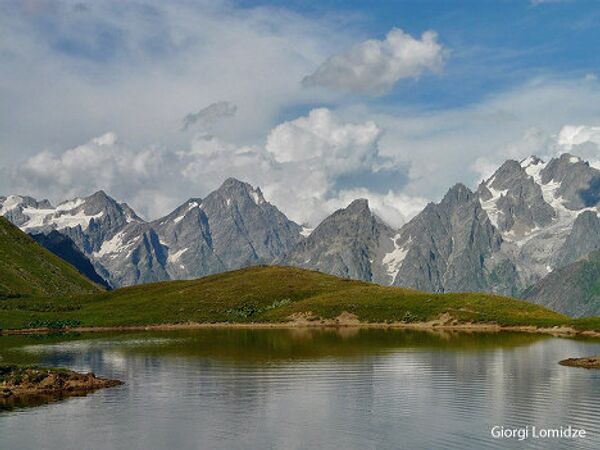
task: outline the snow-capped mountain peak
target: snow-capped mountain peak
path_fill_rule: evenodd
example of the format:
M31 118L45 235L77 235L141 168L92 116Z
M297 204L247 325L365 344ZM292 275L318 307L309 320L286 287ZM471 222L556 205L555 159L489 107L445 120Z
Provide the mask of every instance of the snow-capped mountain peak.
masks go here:
M541 164L543 165L544 161L535 155L530 155L530 156L520 161L520 165L525 169L526 169L533 166L537 166Z
M11 196L7 197L2 204L1 214L8 217L22 229L27 232L47 232L51 230L63 230L67 228L79 228L86 231L92 222L110 216L121 216L123 223L138 222L142 220L125 204L120 204L100 190L91 196L83 198L78 197L61 203L54 207L46 200L39 202L31 197Z

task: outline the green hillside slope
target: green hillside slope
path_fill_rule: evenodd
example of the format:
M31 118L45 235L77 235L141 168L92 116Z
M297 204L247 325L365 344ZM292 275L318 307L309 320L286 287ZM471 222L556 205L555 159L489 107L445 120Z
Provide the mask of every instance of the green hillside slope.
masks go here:
M39 245L32 239L4 218L0 216L0 298L18 295L25 296L60 295L68 295L99 292L99 288L83 276L73 267Z
M551 326L569 322L567 317L536 305L508 298L483 294L433 294L394 287L384 287L364 282L342 279L316 272L287 267L257 267L229 272L189 281L173 281L136 286L90 296L33 300L13 299L4 300L0 315L0 328L26 328L55 322L79 324L83 326L120 326L177 323L212 323L285 322L295 318L318 322L327 319L335 319L343 313L364 322L425 322L445 316L446 321L489 323L505 325L528 325Z

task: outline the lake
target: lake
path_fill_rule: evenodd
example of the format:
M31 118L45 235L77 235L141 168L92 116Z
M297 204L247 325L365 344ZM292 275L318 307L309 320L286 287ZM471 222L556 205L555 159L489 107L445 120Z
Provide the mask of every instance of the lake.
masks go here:
M0 356L4 362L35 362L42 365L65 367L125 381L125 385L40 406L0 411L0 449L245 449L350 449L425 448L429 449L534 448L600 448L600 371L558 366L559 359L600 354L600 341L567 339L516 333L466 333L347 328L339 329L228 329L222 328L169 332L128 333L67 336L0 336ZM552 428L569 425L587 430L586 439L495 439L490 435L493 426Z

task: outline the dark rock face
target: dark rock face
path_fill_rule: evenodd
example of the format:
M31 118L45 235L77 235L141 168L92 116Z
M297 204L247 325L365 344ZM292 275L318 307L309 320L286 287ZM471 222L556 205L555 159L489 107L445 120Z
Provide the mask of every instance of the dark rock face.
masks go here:
M230 178L217 190L208 195L205 199L191 199L167 216L152 223L161 240L168 249L167 271L172 278L195 278L199 276L270 262L291 250L302 239L300 226L290 220L274 206L265 200L260 189L234 179Z
M179 279L196 278L208 274L217 273L227 270L227 266L213 250L211 230L207 215L201 207L202 199L191 199L163 218L155 221L152 225L159 235L161 240L168 249L169 254L166 265L167 272L172 279Z
M574 262L585 257L593 251L600 250L600 220L596 212L588 211L584 211L578 215L570 232L560 250L557 256L556 267L562 267Z
M301 227L290 220L274 206L265 201L260 189L254 189L249 184L230 178L217 190L208 195L202 203L202 208L206 213L211 230L212 242L215 253L226 263L228 268L241 267L250 264L269 261L288 252L297 243L301 240L300 232Z
M590 167L588 163L572 155L566 153L557 158L552 159L541 172L541 183L546 184L553 182L561 185L557 190L557 196L562 198L566 208L573 210L578 210L587 207L596 206L600 197L600 171Z
M556 216L554 209L544 201L541 188L517 161L507 161L496 172L491 179L479 186L478 193L484 205L496 198L495 204L491 204L489 209L492 220L497 216L496 225L500 231L516 230L516 232L528 231L536 227L543 227L549 225ZM496 209L497 213L491 212L492 208ZM539 159L534 163L539 164Z
M382 261L385 253L393 250L393 241L394 231L370 212L367 200L360 199L354 201L346 208L337 211L323 221L304 241L300 242L282 262L289 265L317 270L343 277L384 283L388 277L383 266Z
M488 288L485 262L489 256L500 248L501 240L500 234L493 226L480 204L478 195L472 192L461 183L451 189L439 204L429 204L422 213L417 216L400 230L400 236L397 240L397 245L407 250L393 283L394 285L410 287L435 292L462 291L479 291Z
M79 249L71 239L55 230L48 233L31 234L31 237L41 245L76 268L82 274L92 281L108 289L112 288L107 281L98 274L90 261Z
M539 304L573 317L600 316L600 252L593 252L583 259L562 268L556 269L530 288L524 292L523 298L528 301Z
M146 223L131 223L109 240L104 242L97 252L92 253L96 266L100 268L102 275L107 276L112 285L118 287L166 280L170 279L165 268L167 257L167 250L161 243L156 231Z

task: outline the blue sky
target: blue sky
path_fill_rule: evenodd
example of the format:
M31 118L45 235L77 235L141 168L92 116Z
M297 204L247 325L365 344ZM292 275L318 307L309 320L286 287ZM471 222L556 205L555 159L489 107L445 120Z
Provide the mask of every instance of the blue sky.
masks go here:
M483 97L521 83L528 78L539 76L575 77L598 72L600 68L600 54L595 43L600 42L600 4L597 0L585 1L552 1L536 4L526 0L412 1L310 1L241 1L241 5L248 7L274 5L314 17L326 15L338 15L360 34L379 39L392 27L398 27L416 36L431 28L439 34L440 40L451 52L442 76L428 75L417 80L405 80L397 84L393 92L377 101L389 105L409 103L427 108L443 108L459 106L478 101Z
M519 159L535 152L549 158L565 150L576 152L593 162L599 160L600 126L600 2L583 0L443 1L254 1L200 0L158 1L14 0L0 3L0 195L18 192L58 200L103 188L150 218L165 213L188 198L205 195L231 175L261 186L268 199L297 221L313 224L358 196L368 198L376 212L395 225L413 216L428 201L437 201L453 183L463 182L472 188L507 158ZM193 123L183 126L185 118L194 117Z

